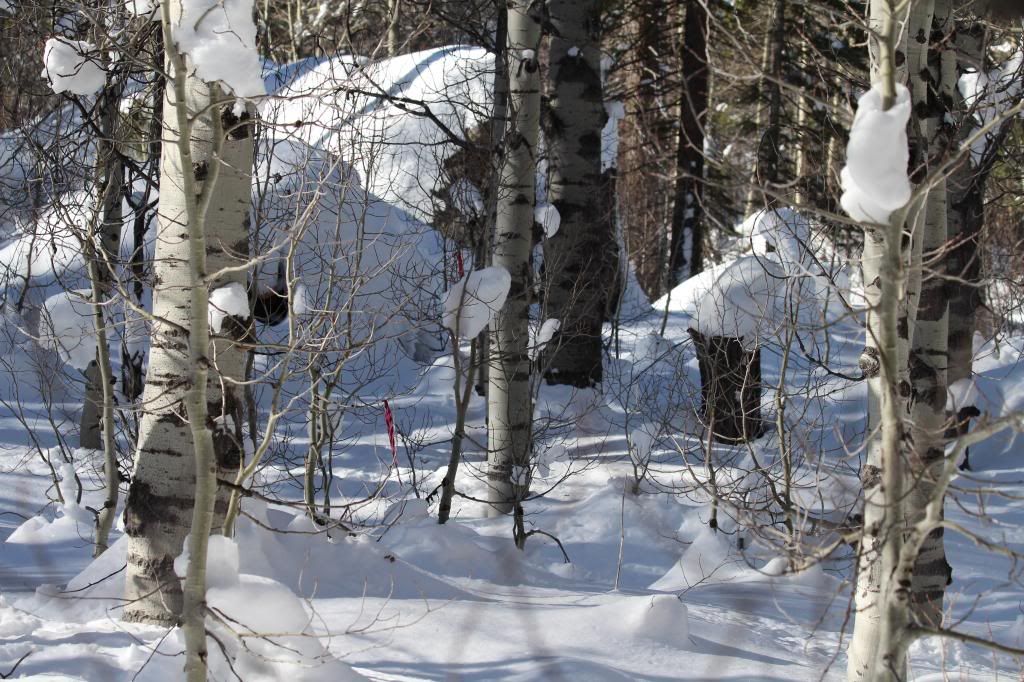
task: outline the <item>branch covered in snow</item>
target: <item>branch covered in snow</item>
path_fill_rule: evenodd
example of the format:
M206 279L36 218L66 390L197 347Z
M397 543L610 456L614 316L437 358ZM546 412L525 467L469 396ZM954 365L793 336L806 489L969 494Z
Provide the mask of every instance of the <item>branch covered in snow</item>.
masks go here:
M505 303L511 284L511 276L504 267L494 266L471 272L465 276L449 290L444 302L443 325L463 338L473 338L492 322Z
M905 86L897 84L895 104L887 110L882 110L882 94L878 87L874 87L861 97L850 135L847 151L847 163L840 174L844 192L841 199L842 208L857 222L887 224L892 213L906 205L911 197L912 190L908 176L909 148L906 128L911 109L910 92Z
M261 65L256 48L256 28L253 18L253 2L245 0L182 0L182 16L172 30L178 48L189 57L200 79L208 83L219 82L236 97L249 98L266 94Z
M52 90L56 93L68 92L75 95L83 96L95 94L103 87L105 80L105 70L96 58L97 48L93 43L63 38L49 38L45 44L43 57L44 67L41 76L48 79Z

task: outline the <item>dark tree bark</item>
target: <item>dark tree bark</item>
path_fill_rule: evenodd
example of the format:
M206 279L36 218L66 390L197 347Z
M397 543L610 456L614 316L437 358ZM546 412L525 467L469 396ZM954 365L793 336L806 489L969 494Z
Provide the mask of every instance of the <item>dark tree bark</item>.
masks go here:
M560 330L544 354L545 377L549 383L587 388L599 384L602 378L602 326L608 306L609 285L614 279L615 238L606 202L599 200L605 193L601 165L602 131L606 122L600 67L600 2L596 0L552 0L548 3L551 36L548 97L544 120L549 158L549 198L561 216L559 231L544 241L544 268L546 275L546 316L560 320Z
M704 0L688 0L682 32L680 126L676 159L676 174L670 245L669 288L673 287L702 270L702 247L703 237L702 220L705 127L708 105L709 74L708 63L708 18L707 7Z
M718 443L734 444L752 441L764 433L760 412L761 392L761 365L759 347L751 350L745 348L741 339L732 337L706 336L690 327L689 333L694 342L701 376L701 407L699 415L702 422Z

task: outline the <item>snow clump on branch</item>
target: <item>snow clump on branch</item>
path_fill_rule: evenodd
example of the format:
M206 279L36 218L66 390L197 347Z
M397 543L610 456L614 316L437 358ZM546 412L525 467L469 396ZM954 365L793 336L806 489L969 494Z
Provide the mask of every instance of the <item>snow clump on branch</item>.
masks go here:
M868 223L887 224L892 213L906 205L911 197L912 190L908 176L909 147L906 128L911 109L910 93L905 86L897 83L895 103L887 110L882 109L882 93L876 86L860 97L847 148L847 163L841 174L841 180L844 191L841 200L842 207L855 221Z
M261 65L256 49L256 28L252 15L252 3L240 0L182 0L182 15L173 28L173 35L179 49L188 55L200 79L209 83L219 82L236 97L243 98L257 97L266 94Z
M97 49L92 43L62 38L49 38L44 47L44 69L40 76L48 79L51 89L57 94L65 92L80 96L92 95L99 91L105 83L105 70L96 59Z
M216 289L209 295L209 321L210 329L215 333L220 333L222 328L224 319L229 316L237 317L241 319L248 319L250 312L248 297L244 286L237 282L232 282L224 286Z
M504 267L494 266L471 272L465 276L449 290L444 302L443 325L463 338L473 338L492 322L503 306L511 285L511 275Z

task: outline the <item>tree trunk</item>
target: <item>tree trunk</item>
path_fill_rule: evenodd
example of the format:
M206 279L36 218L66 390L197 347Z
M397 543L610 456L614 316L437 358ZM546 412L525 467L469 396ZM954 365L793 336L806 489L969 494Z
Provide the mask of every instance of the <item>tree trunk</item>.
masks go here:
M205 556L204 530L219 528L227 503L226 496L214 500L216 477L233 478L241 460L239 381L244 377L246 352L236 342L248 334L247 322L228 317L219 336L209 341L207 274L247 261L254 128L248 112L239 117L232 112L235 101L187 73L184 59L175 53L169 24L180 16L181 1L173 1L163 8L165 44L168 54L168 72L175 76L165 91L162 138L161 183L154 271L156 284L153 299L154 321L134 474L126 505L125 526L129 541L124 620L169 625L178 623L184 608L182 586L173 569L174 558L181 554L184 539L191 529L190 551L199 571ZM192 611L187 641L190 651L206 646L195 630L202 627L200 575L189 586ZM247 273L243 269L220 275L208 285L212 290L234 281L245 287Z
M636 5L635 34L635 49L630 52L635 66L628 73L626 115L620 124L617 197L622 207L622 218L627 252L633 260L638 280L652 300L665 293L668 280L668 233L666 226L670 220L671 200L670 188L665 180L673 174L669 162L675 136L665 100L665 75L663 67L669 60L668 30L665 19L665 5L655 0L641 0Z
M946 285L943 254L947 237L947 195L945 178L939 178L928 193L926 206L922 249L925 262L932 264L921 280L921 294L910 357L911 407L911 436L909 458L912 479L916 482L908 497L909 523L916 524L923 518L925 510L936 494L936 485L942 472L945 454L948 341L948 301L944 291ZM927 165L930 170L943 161L949 149L952 130L947 121L957 82L956 56L947 41L952 29L952 3L948 0L935 0L929 43L937 46L928 59L931 78L938 88L930 93L922 110L928 113L921 126L928 144ZM921 623L935 627L941 626L944 594L951 570L945 556L943 530L940 526L927 535L919 551L914 569L912 600L915 618Z
M105 501L97 516L94 555L99 556L107 547L119 497L120 478L115 441L114 396L113 372L110 357L106 302L112 294L112 281L116 274L122 219L122 195L123 163L115 144L121 94L120 75L115 71L107 75L107 83L102 95L100 131L103 137L97 145L97 197L99 227L98 240L90 234L84 247L92 290L94 330L97 344L97 357L87 368L88 389L85 400L86 406L98 406L97 412L98 440L104 455Z
M778 202L776 195L782 184L782 119L783 113L782 84L786 39L786 0L774 0L769 31L766 41L762 65L762 97L767 97L767 106L758 105L758 133L765 126L764 132L758 145L755 175L748 198L747 215L763 208L773 208Z
M491 117L491 180L487 188L487 223L480 241L475 267L492 266L492 247L497 221L497 213L501 171L504 162L506 129L508 124L508 107L509 85L507 48L508 30L508 15L502 2L497 5L497 27L495 35L493 98ZM488 361L480 361L476 374L476 390L479 396L487 397L489 366ZM490 329L483 329L477 339L478 357L484 359L489 357Z
M860 364L868 377L869 409L869 435L867 461L861 473L864 489L864 529L859 545L855 598L856 614L852 640L848 652L848 678L852 680L906 680L907 625L909 621L909 580L904 583L897 579L903 535L906 479L902 455L904 404L900 387L900 368L907 363L902 355L899 319L906 309L900 305L905 283L903 267L903 232L907 208L894 212L887 226L865 226L865 243L862 263L868 307L866 341ZM872 84L881 90L883 109L889 109L895 101L897 80L898 20L894 15L893 0L871 0L869 7L871 32Z
M670 273L670 289L702 270L703 250L703 236L702 221L704 186L704 146L708 104L709 78L708 51L708 14L705 0L687 0L681 43L681 78L680 127L677 145L674 202L672 220L669 269Z
M527 492L531 445L532 401L530 387L530 359L528 353L528 326L530 279L530 255L534 214L540 107L539 52L541 35L538 6L524 0L512 0L508 7L509 106L514 115L505 142L506 155L500 175L493 257L494 265L503 267L511 274L511 287L504 306L493 323L490 347L488 402L488 497L492 514L507 513L514 508L521 509L521 501Z
M761 372L760 349L750 350L744 347L741 339L732 337L706 336L691 327L689 333L694 342L701 378L701 421L716 441L727 444L750 442L762 435L763 429L760 411L761 395Z
M949 276L946 292L949 301L948 358L947 382L951 385L960 380L969 379L973 373L973 342L977 311L982 305L981 288L981 264L978 242L984 223L984 206L986 183L994 158L993 150L990 146L977 165L969 158L954 169L948 180L947 231L950 244L945 265ZM982 64L985 47L985 27L980 24L958 27L956 45L967 64ZM959 97L955 109L960 125L959 142L968 139L976 130L968 113L969 106ZM953 415L955 429L951 436L968 433L971 415L977 410L970 406L959 406L962 413ZM1009 125L1004 124L996 134L997 139ZM969 451L965 456L964 467L969 468Z
M600 64L600 2L596 0L550 0L548 7L552 35L550 43L549 97L544 120L549 162L549 198L562 218L557 233L544 241L544 259L546 316L561 321L558 334L542 355L547 383L587 388L596 386L602 380L602 327L608 306L609 286L616 272L610 254L614 254L615 239L606 203L594 199L605 195L601 164L602 131L606 122Z

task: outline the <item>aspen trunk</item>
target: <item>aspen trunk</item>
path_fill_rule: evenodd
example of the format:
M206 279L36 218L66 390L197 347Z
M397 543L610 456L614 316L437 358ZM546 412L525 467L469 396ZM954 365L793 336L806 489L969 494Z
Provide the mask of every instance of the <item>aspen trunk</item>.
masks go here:
M601 134L608 117L604 108L600 63L600 3L596 0L553 0L548 3L551 29L548 106L545 111L545 132L549 161L549 198L561 216L559 231L544 241L544 259L546 316L560 321L559 332L542 356L547 383L589 388L602 381L602 327L608 306L609 284L614 280L615 268L609 254L614 253L615 238L605 202L594 200L605 193L601 167Z
M947 237L947 195L945 178L936 179L927 197L922 250L930 269L921 276L921 294L910 358L911 408L911 433L909 459L912 479L915 484L908 497L909 522L914 525L924 518L925 510L936 495L936 486L943 469L945 449L948 342L948 309L943 252ZM942 161L948 149L952 129L946 122L957 84L956 56L946 40L952 29L952 3L948 0L935 0L930 42L938 47L929 56L929 71L932 81L938 86L920 110L928 113L921 127L928 143L927 167L932 168ZM923 541L914 567L912 593L915 619L934 628L941 625L944 594L951 570L945 556L943 531L941 527L930 532Z
M236 343L248 333L247 322L228 317L219 335L211 341L208 326L208 291L235 281L245 286L245 270L227 273L206 284L207 274L247 261L253 134L250 114L234 115L234 100L194 78L169 38L171 22L178 22L182 5L173 0L163 6L164 35L172 81L165 89L162 138L161 185L154 270L156 285L153 298L154 321L134 474L126 505L125 524L129 541L124 620L176 625L185 613L190 680L199 674L193 655L205 648L202 619L206 540L211 529L218 529L227 504L226 496L216 499L216 477L233 478L241 460L240 423L241 392L235 383L244 377L246 353ZM172 566L190 529L190 568L187 599Z
M115 443L114 390L105 304L112 292L111 281L115 274L122 221L121 193L123 174L122 160L115 148L115 140L121 93L121 89L115 81L120 75L109 73L103 95L101 129L103 136L97 147L98 172L97 178L99 217L99 240L93 239L91 234L84 247L92 290L94 330L97 344L97 356L87 370L89 390L86 395L86 405L98 405L97 418L99 445L104 454L104 476L106 492L104 503L97 517L94 556L98 556L106 550L118 503L120 479Z
M508 5L509 109L513 112L505 142L506 156L501 169L493 250L493 265L503 267L511 274L511 287L504 306L492 323L488 383L488 500L491 504L491 513L506 513L517 507L528 490L527 474L531 448L532 399L530 389L530 361L528 353L528 329L530 265L539 130L540 88L538 56L541 36L539 18L534 5L524 0L515 0Z
M905 680L906 663L909 586L895 580L902 546L906 481L902 453L904 405L899 386L902 366L899 320L905 284L903 261L903 229L908 209L894 212L887 226L866 226L863 264L868 304L866 346L860 362L869 378L869 408L876 413L878 421L869 424L868 459L861 474L864 487L864 529L859 543L857 581L854 598L856 609L854 632L848 652L848 679L853 680ZM881 90L884 110L891 107L896 98L898 33L893 0L870 0L872 83Z

